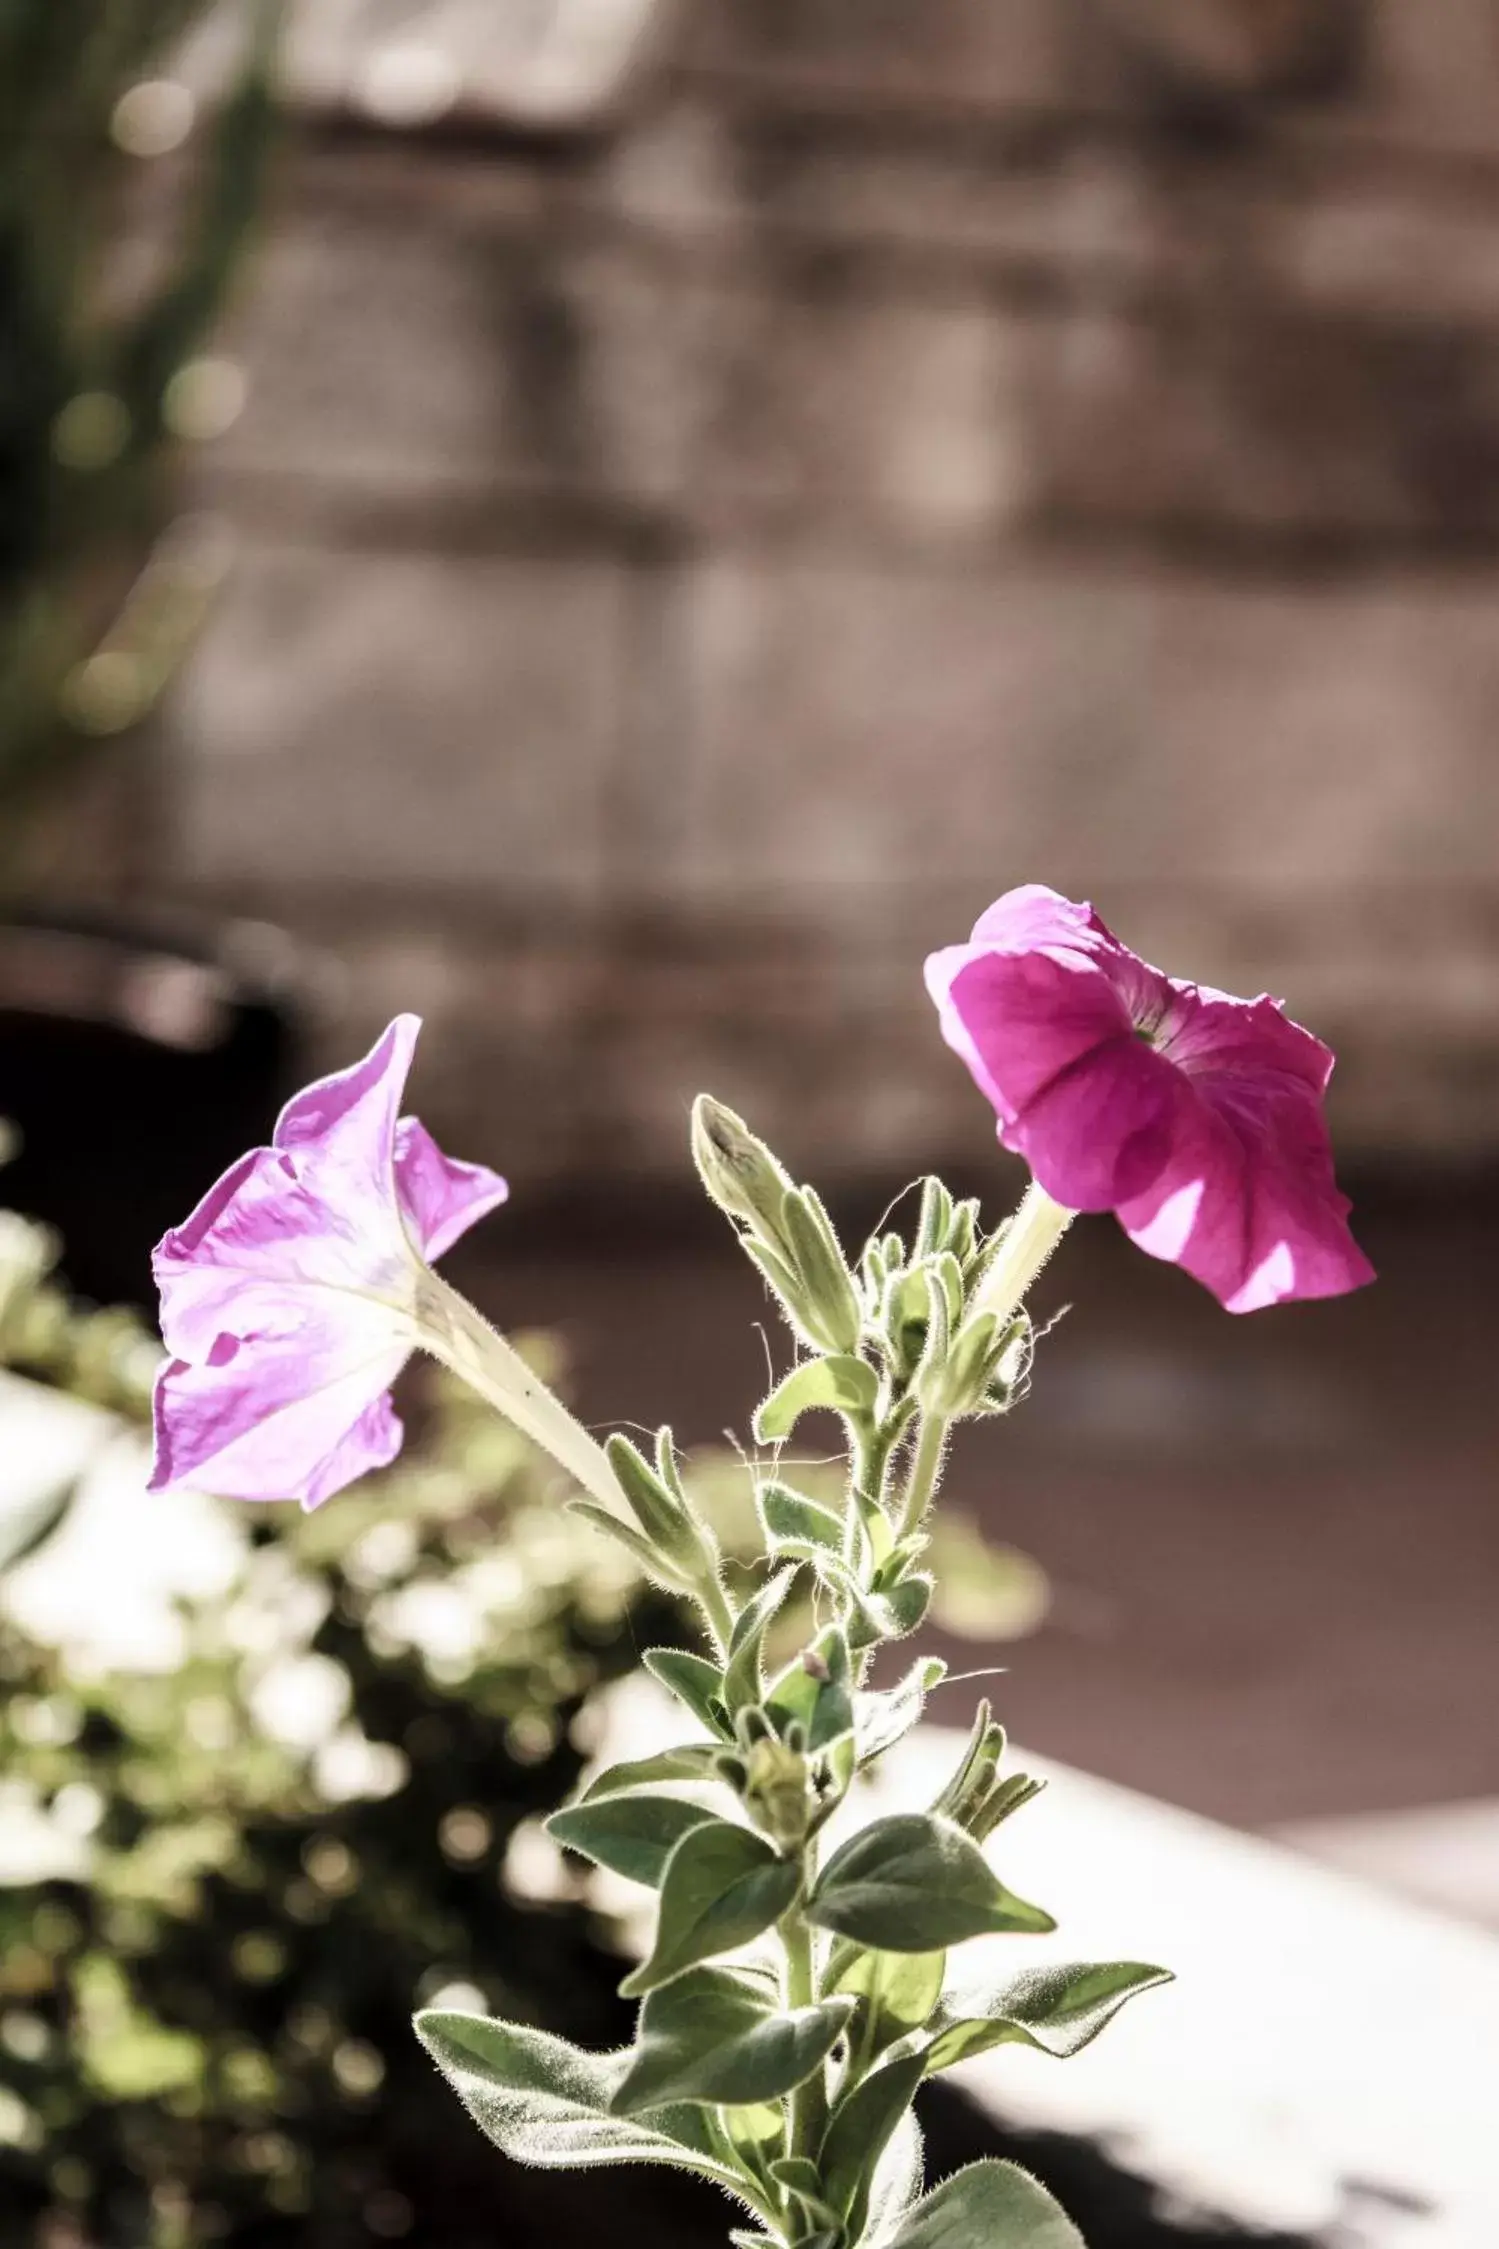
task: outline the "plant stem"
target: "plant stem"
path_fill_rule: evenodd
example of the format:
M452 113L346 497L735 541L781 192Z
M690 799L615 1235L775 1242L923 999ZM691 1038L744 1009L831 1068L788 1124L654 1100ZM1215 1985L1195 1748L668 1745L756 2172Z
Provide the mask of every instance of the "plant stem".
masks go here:
M468 1300L430 1269L422 1270L418 1340L431 1353L562 1466L582 1488L614 1514L620 1511L621 1493L603 1448L529 1367L511 1344L493 1328Z
M1003 1324L1016 1312L1077 1214L1055 1201L1033 1180L1011 1219L993 1263L981 1284L973 1309L991 1313Z
M788 2009L798 2009L816 2003L816 1977L812 1930L802 1917L801 1906L813 1874L809 1854L801 1895L779 1925L786 1957L785 1998ZM816 2160L826 2123L827 2113L825 2069L821 2064L790 2096L789 2154Z
M904 1536L919 1527L932 1500L940 1471L948 1424L945 1416L929 1413L921 1419L907 1479L897 1536Z

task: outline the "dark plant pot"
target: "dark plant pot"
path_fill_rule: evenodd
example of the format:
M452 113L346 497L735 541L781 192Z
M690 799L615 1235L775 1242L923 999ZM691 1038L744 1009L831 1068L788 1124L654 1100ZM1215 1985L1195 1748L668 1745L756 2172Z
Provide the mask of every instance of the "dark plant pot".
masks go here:
M22 1151L0 1176L0 1203L46 1221L62 1234L66 1272L76 1291L99 1302L151 1303L149 1250L240 1152L267 1137L291 1081L306 979L294 945L279 932L257 925L199 929L137 920L33 917L0 921L0 1114L21 1128Z

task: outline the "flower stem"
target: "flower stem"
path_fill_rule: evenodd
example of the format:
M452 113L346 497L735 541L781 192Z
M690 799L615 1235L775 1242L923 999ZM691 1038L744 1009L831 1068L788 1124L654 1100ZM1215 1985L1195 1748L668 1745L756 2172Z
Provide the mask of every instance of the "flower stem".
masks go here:
M974 1310L992 1313L1004 1324L1015 1313L1063 1237L1077 1213L1055 1202L1033 1179L1009 1223L992 1264L979 1289Z
M420 1295L420 1339L424 1347L562 1466L583 1489L612 1512L619 1512L620 1490L603 1449L531 1369L511 1344L492 1327L466 1298L428 1268L423 1274Z

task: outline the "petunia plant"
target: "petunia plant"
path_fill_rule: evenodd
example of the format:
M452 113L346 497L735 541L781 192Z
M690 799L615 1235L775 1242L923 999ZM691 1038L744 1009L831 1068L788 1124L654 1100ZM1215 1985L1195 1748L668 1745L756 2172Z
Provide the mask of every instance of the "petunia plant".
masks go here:
M1000 1879L995 1836L1039 1791L1007 1762L1004 1731L982 1702L961 1755L924 1804L860 1820L860 1782L919 1720L944 1663L879 1659L921 1629L932 1599L928 1532L950 1434L961 1421L1005 1415L1026 1391L1036 1339L1027 1295L1076 1212L1112 1210L1147 1252L1180 1264L1232 1311L1346 1291L1371 1278L1335 1184L1321 1101L1333 1058L1268 999L1245 1001L1161 976L1126 950L1092 911L1034 886L1007 894L926 970L943 1031L995 1108L1001 1140L1028 1160L1033 1178L1014 1216L986 1232L977 1204L926 1178L911 1231L883 1230L850 1260L823 1205L728 1108L702 1096L691 1121L697 1171L790 1324L797 1356L754 1414L761 1555L747 1585L730 1578L665 1427L648 1453L618 1433L599 1445L431 1263L505 1195L495 1173L449 1160L399 1107L418 1026L401 1017L363 1062L296 1097L267 1148L244 1157L157 1253L169 1360L156 1390L157 1486L188 1479L239 1497L320 1502L400 1447L389 1387L411 1351L430 1352L551 1454L579 1491L572 1504L698 1617L701 1648L647 1650L644 1661L681 1714L678 1742L602 1773L549 1823L559 1844L657 1894L654 1940L620 1988L641 2003L632 2045L590 2053L532 2026L444 2010L419 2014L416 2032L482 2130L511 2158L555 2168L655 2161L713 2179L748 2213L730 2239L749 2249L1076 2249L1081 2237L1048 2192L1013 2164L977 2162L925 2193L912 2103L923 2080L982 2050L1018 2041L1055 2056L1074 2054L1167 1971L1138 1962L1026 1965L1022 1940L1055 1924ZM798 1488L778 1449L814 1408L838 1416L847 1460L839 1499ZM810 1625L788 1652L774 1630L792 1592L811 1593Z

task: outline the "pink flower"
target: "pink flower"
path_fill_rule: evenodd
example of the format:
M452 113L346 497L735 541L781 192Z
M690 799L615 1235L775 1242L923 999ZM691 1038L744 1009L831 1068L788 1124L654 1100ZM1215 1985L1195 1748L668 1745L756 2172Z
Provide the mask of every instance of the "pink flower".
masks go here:
M448 1160L416 1119L397 1115L419 1028L417 1017L397 1017L363 1062L315 1083L286 1104L270 1146L242 1157L158 1246L153 1262L169 1354L156 1388L153 1491L186 1481L242 1500L297 1497L309 1509L367 1471L388 1464L401 1448L402 1430L387 1393L421 1335L420 1306L428 1265L508 1194L505 1182L486 1168Z
M1041 1189L1072 1210L1111 1211L1148 1254L1180 1264L1235 1313L1290 1299L1338 1295L1374 1278L1347 1225L1348 1202L1337 1189L1322 1103L1334 1056L1268 997L1248 1001L1165 977L1124 948L1092 909L1033 884L1008 892L979 919L970 942L931 955L925 973L946 1037L997 1110L1001 1142L1025 1156Z

